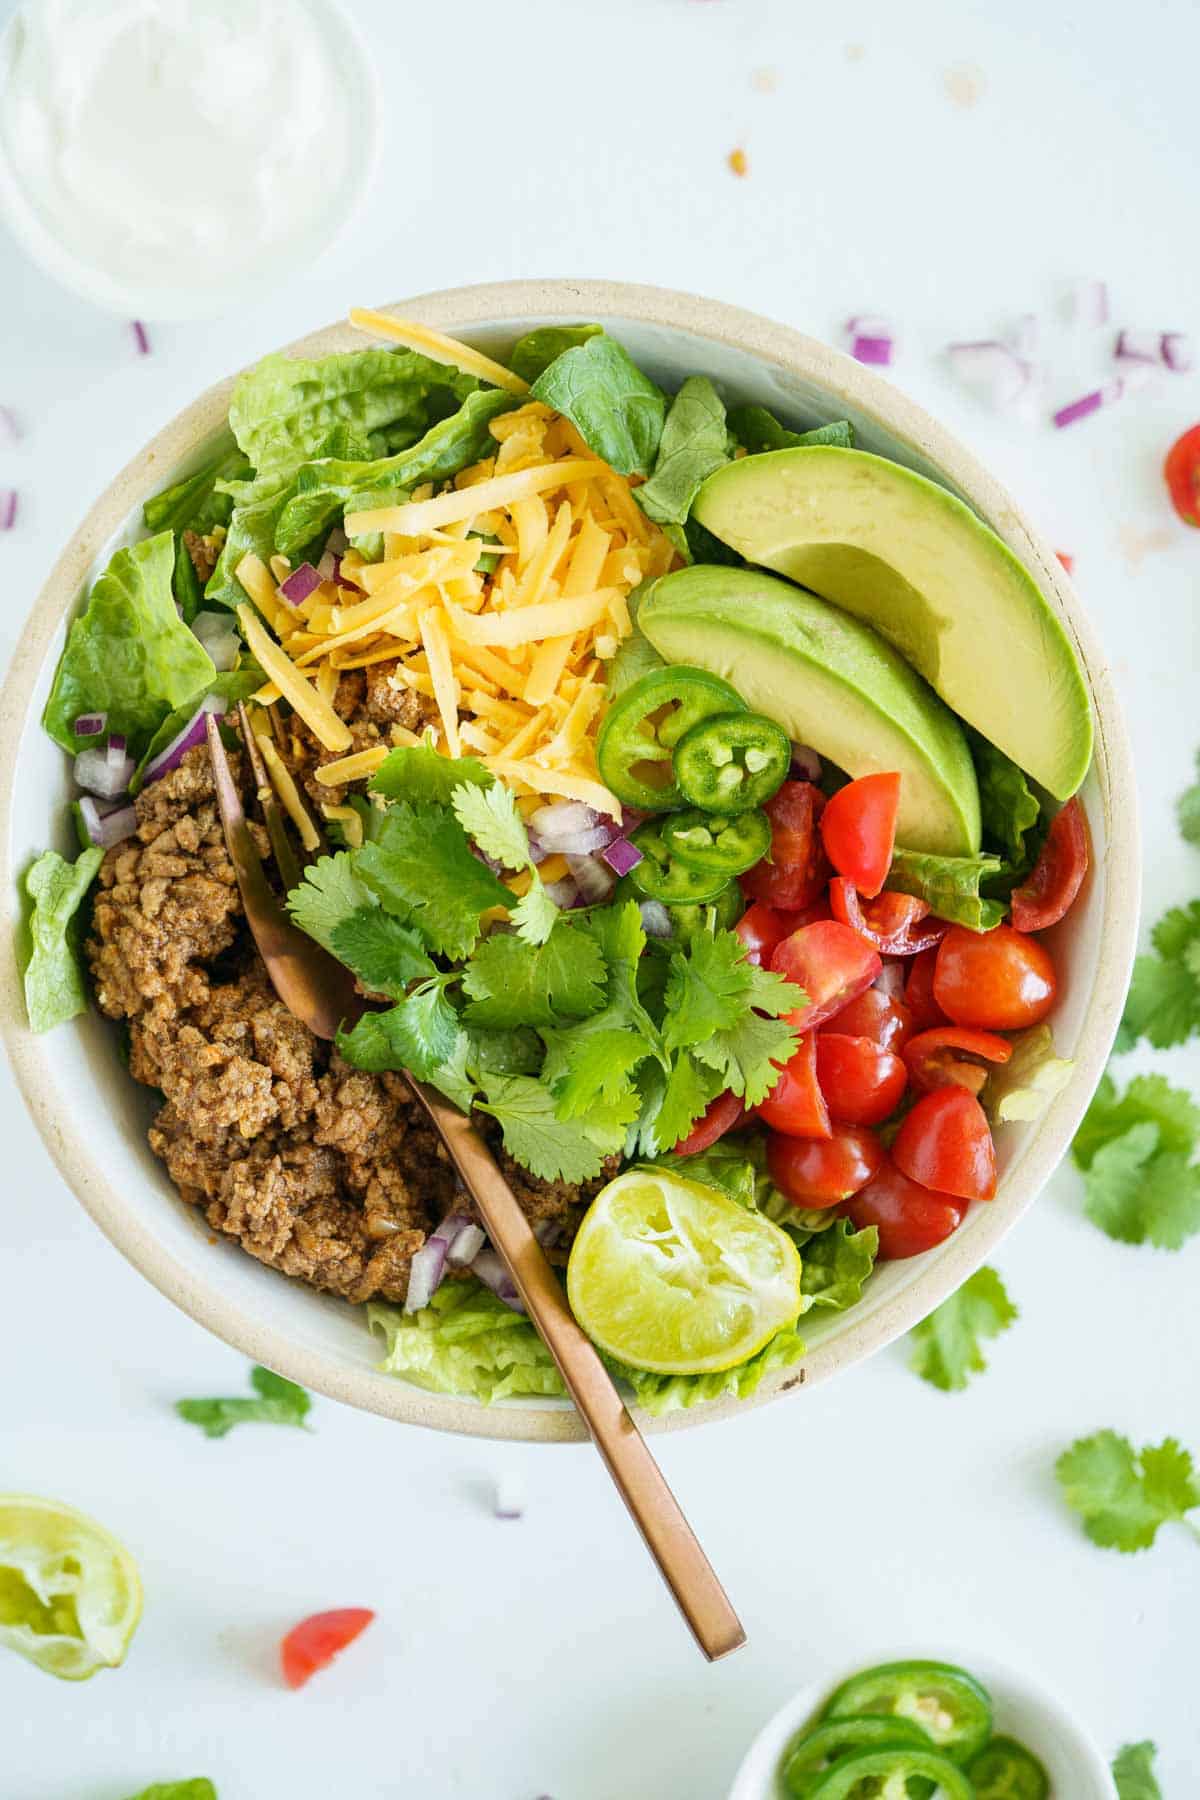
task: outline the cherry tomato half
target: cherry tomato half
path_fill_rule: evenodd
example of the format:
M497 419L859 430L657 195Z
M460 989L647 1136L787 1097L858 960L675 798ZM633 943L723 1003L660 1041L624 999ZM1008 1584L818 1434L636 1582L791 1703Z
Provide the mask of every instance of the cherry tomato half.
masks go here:
M1182 434L1171 447L1165 460L1164 473L1171 502L1182 521L1194 527L1200 527L1200 424Z
M795 927L792 914L774 908L761 901L754 901L732 928L745 947L745 960L757 966L768 964L775 948Z
M1038 940L1002 923L984 934L956 926L949 930L938 949L933 981L933 997L951 1022L995 1031L1020 1029L1041 1022L1052 1009L1058 986L1049 950Z
M993 1140L987 1118L977 1099L965 1088L954 1084L939 1087L921 1097L904 1119L892 1147L893 1162L905 1174L925 1188L966 1199L993 1199L996 1189L996 1170Z
M1026 881L1012 891L1011 917L1014 928L1023 932L1036 932L1057 923L1071 907L1085 878L1090 863L1090 844L1086 818L1078 796L1071 798L1055 816L1038 860Z
M883 1048L899 1054L913 1030L913 1016L905 1002L885 992L877 986L871 986L842 1008L828 1026L821 1029L871 1040Z
M951 1195L932 1192L911 1180L887 1157L872 1181L853 1196L844 1211L858 1230L874 1225L879 1231L879 1259L896 1260L918 1255L941 1242L956 1230L967 1210L966 1203Z
M938 951L934 948L918 954L910 965L904 991L904 1001L912 1016L915 1028L920 1031L947 1022L946 1017L934 998L933 983Z
M922 1093L947 1085L959 1085L977 1096L987 1080L989 1065L1002 1065L1010 1059L1013 1050L1010 1041L996 1034L964 1027L944 1026L922 1032L911 1038L902 1050L903 1058L915 1088Z
M284 1680L294 1689L303 1686L314 1673L327 1665L374 1620L375 1612L364 1608L343 1608L312 1615L293 1627L281 1641L280 1652Z
M871 985L882 969L881 958L859 935L837 921L831 920L804 926L781 941L772 955L771 968L804 989L807 1002L787 1017L789 1023L799 1031L810 1031Z
M810 1033L803 1037L797 1050L782 1072L776 1085L755 1110L760 1118L773 1129L789 1135L808 1138L828 1138L831 1134L830 1117L818 1078L815 1036Z
M721 1137L741 1123L747 1115L742 1100L730 1091L726 1091L712 1101L703 1115L696 1122L689 1133L674 1146L674 1154L684 1156L695 1154L707 1149Z
M813 783L788 779L766 803L764 809L772 825L770 860L765 859L739 878L746 897L783 909L797 909L810 905L821 896L830 871L817 824L826 805L825 797Z
M821 818L820 829L826 852L840 876L849 879L862 895L869 898L879 894L891 864L899 808L901 776L897 773L878 773L854 779L832 796Z
M834 917L858 932L882 953L895 956L913 955L937 945L949 928L945 921L929 917L929 904L917 897L888 891L864 901L849 880L835 877L829 885L830 904Z
M873 1132L854 1127L838 1127L826 1140L809 1139L773 1134L767 1138L767 1161L769 1173L776 1186L798 1207L818 1209L831 1206L850 1197L872 1179L884 1161L885 1152Z
M901 1058L869 1038L827 1030L816 1035L816 1068L818 1082L831 1118L840 1123L868 1126L881 1124L895 1110L907 1087L908 1072ZM841 1014L833 1023L841 1026Z

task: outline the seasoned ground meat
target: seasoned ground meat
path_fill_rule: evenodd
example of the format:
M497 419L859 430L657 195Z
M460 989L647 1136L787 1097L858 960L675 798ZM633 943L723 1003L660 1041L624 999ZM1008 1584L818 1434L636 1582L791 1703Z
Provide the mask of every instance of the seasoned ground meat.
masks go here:
M212 537L202 537L192 530L185 530L182 535L184 544L196 574L202 586L207 583L215 568L220 555L220 544Z
M137 835L105 854L87 951L99 1004L106 1015L128 1022L130 1073L164 1098L148 1136L185 1200L201 1209L210 1226L281 1272L354 1302L405 1299L411 1258L437 1222L453 1209L471 1211L443 1147L401 1076L356 1071L291 1015L277 998L245 926L235 877L224 846L206 749L200 747L137 798ZM500 1159L522 1205L561 1258L599 1181L583 1186L538 1182L503 1155ZM385 736L393 699L417 699L355 674L344 678L336 700L360 747ZM324 753L298 728L293 765L326 803L338 792L311 782Z

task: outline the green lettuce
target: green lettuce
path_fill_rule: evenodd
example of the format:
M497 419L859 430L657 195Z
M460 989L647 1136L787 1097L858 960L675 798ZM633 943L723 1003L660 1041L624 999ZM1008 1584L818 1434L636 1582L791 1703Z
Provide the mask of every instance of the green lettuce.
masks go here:
M1011 759L977 733L972 732L969 739L979 787L983 834L985 841L995 846L1015 871L1029 867L1034 859L1031 834L1036 832L1041 813L1040 802L1031 790L1023 772Z
M666 414L666 398L660 389L639 370L622 346L602 332L562 352L542 372L532 386L532 396L571 420L593 452L622 474L650 476L658 453Z
M146 501L143 507L143 521L148 531L192 529L203 534L229 522L234 502L224 484L245 480L251 474L251 465L230 434L225 432L220 449L197 471Z
M897 848L887 880L887 887L925 900L935 915L976 931L987 931L1002 921L1009 909L1003 901L984 897L981 891L983 885L1002 874L1005 866L999 857L983 854L976 857L947 857Z
M285 468L251 480L229 482L225 490L233 501L233 510L221 554L205 589L205 601L235 609L247 599L246 593L234 572L245 555L253 553L266 563L274 551L276 527L282 512L295 491L295 476L291 469Z
M130 781L130 793L135 796L141 788L146 765L165 748L190 720L203 700L211 696L222 698L231 709L239 702L247 699L265 684L266 677L256 663L244 656L244 665L235 670L217 674L207 688L167 715L150 740Z
M745 562L741 555L699 523L697 519L689 517L683 529L684 546L687 554L687 560L692 563L734 567L744 567Z
M98 846L83 850L72 864L52 850L46 851L27 870L23 883L32 907L28 925L31 948L24 969L24 988L30 1027L36 1032L44 1032L86 1010L87 995L73 937L73 922L102 861L103 852Z
M649 480L635 491L635 498L648 517L661 525L683 526L701 483L729 459L729 440L724 406L711 381L702 375L687 378L675 397L666 416L653 473Z
M872 1272L878 1251L878 1230L873 1225L857 1231L849 1219L838 1218L831 1227L810 1238L801 1250L802 1272L802 1290L809 1306L824 1306L840 1312L861 1299L862 1288Z
M729 1370L704 1375L670 1376L635 1370L612 1362L609 1367L631 1386L638 1402L649 1413L658 1416L726 1397L747 1398L759 1388L766 1377L803 1359L806 1347L795 1328L789 1327L780 1331L753 1357Z
M125 735L130 755L139 756L169 711L202 694L217 674L211 659L176 612L172 588L175 550L172 532L166 531L116 553L94 586L84 613L73 622L43 717L45 731L63 748L74 753L80 746L72 731L74 719L83 713L106 712L108 731Z
M603 332L603 327L592 322L573 326L553 326L540 328L524 335L515 345L508 360L508 366L519 376L531 384L535 382L549 365L567 350L582 344Z
M729 427L737 442L752 454L790 448L823 445L845 448L854 448L854 432L848 421L837 421L800 433L785 429L767 409L756 405L746 405L730 410Z
M619 645L615 655L607 665L606 680L606 695L610 703L642 676L665 665L664 660L637 628L638 608L655 584L653 579L641 582L628 596L627 605L634 629Z
M1058 1056L1050 1027L1043 1022L1012 1037L1013 1051L1008 1062L991 1070L980 1096L981 1103L995 1125L1040 1118L1051 1101L1067 1085L1074 1067L1073 1061Z

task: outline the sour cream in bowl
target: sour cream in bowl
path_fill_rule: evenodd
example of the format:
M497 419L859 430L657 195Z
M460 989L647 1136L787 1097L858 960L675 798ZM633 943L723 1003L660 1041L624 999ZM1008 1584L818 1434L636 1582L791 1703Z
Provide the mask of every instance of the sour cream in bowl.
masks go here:
M188 318L214 313L314 260L331 243L368 187L378 134L375 74L352 25L329 0L27 0L0 39L0 204L14 233L34 260L63 283L112 311L154 318Z

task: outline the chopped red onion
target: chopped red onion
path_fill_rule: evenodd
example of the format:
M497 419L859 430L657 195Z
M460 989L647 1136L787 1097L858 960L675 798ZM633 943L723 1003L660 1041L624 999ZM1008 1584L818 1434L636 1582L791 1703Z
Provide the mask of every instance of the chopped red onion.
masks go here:
M537 865L545 861L551 853L547 846L532 832L527 830L527 837L530 861Z
M206 610L198 612L192 622L191 630L209 656L218 672L230 672L236 667L241 651L241 640L233 625L230 613Z
M77 737L90 737L98 735L104 731L107 720L107 712L96 712L80 715L73 721L72 732Z
M817 752L809 746L793 745L790 772L791 778L815 783L820 780L822 772L821 760Z
M415 1254L411 1260L404 1310L407 1315L418 1312L428 1305L443 1276L447 1253L446 1244L431 1237Z
M349 547L349 540L343 527L335 526L331 530L326 541L325 551L340 557Z
M126 739L123 734L110 734L107 741L107 757L110 764L115 767L125 759Z
M557 881L546 883L544 890L546 895L559 910L569 910L581 904L581 896L575 882L569 877L564 877Z
M24 436L20 419L13 409L5 405L0 405L0 431L11 442L19 441Z
M145 324L137 319L130 321L132 334L137 352L141 355L149 355L151 351L151 344Z
M498 1478L495 1485L493 1515L498 1519L521 1519L525 1509L525 1489L523 1481L515 1472L507 1472Z
M1191 339L1187 334L1179 332L1164 332L1161 338L1161 351L1162 361L1169 370L1180 373L1192 371L1195 359Z
M289 574L276 590L279 597L290 605L298 605L310 597L321 584L322 577L316 568L305 562Z
M509 1270L497 1253L492 1248L485 1248L477 1254L470 1266L472 1272L505 1304L515 1311L522 1312L526 1310Z
M1088 416L1120 398L1125 390L1126 382L1125 378L1116 378L1111 381L1057 410L1052 416L1055 428L1062 429Z
M447 1265L453 1267L465 1267L470 1265L483 1247L485 1240L485 1233L479 1225L467 1222L449 1247L447 1254Z
M890 366L893 357L894 343L890 336L877 336L857 335L851 341L851 353L854 359L865 365Z
M12 530L16 525L19 501L18 491L14 488L0 491L0 531Z
M669 911L661 901L644 900L639 903L639 910L643 929L649 937L664 939L672 936L672 926Z
M602 850L602 859L613 871L619 877L626 875L643 860L643 852L625 837L618 837Z
M110 757L108 749L95 746L79 752L74 761L74 776L78 785L86 791L105 799L114 799L126 792L135 767L133 759L121 752L115 760Z
M566 858L571 875L585 904L596 904L608 898L615 884L613 872L595 855L577 855L567 852Z
M205 715L211 713L221 717L227 710L227 702L217 695L211 694L205 697L197 711L171 742L148 764L143 776L143 787L160 778L178 766L189 750L206 741Z
M892 999L902 999L906 981L906 963L898 958L884 961L880 974L872 986Z
M135 808L130 804L102 810L94 797L84 794L78 802L79 814L92 845L107 849L131 836L136 831L138 823Z
M1069 314L1074 323L1086 327L1100 327L1108 322L1110 313L1108 287L1105 282L1095 279L1082 279L1073 285L1069 298Z
M879 315L853 315L846 321L845 332L851 338L859 336L888 336L890 332L889 322Z
M1033 374L1031 366L1008 345L998 340L951 343L947 348L947 355L954 373L967 384L977 389L995 406L1006 407L1016 402L1027 390Z
M1152 366L1159 366L1161 358L1162 335L1155 332L1122 330L1117 335L1113 354L1117 361L1134 363Z

